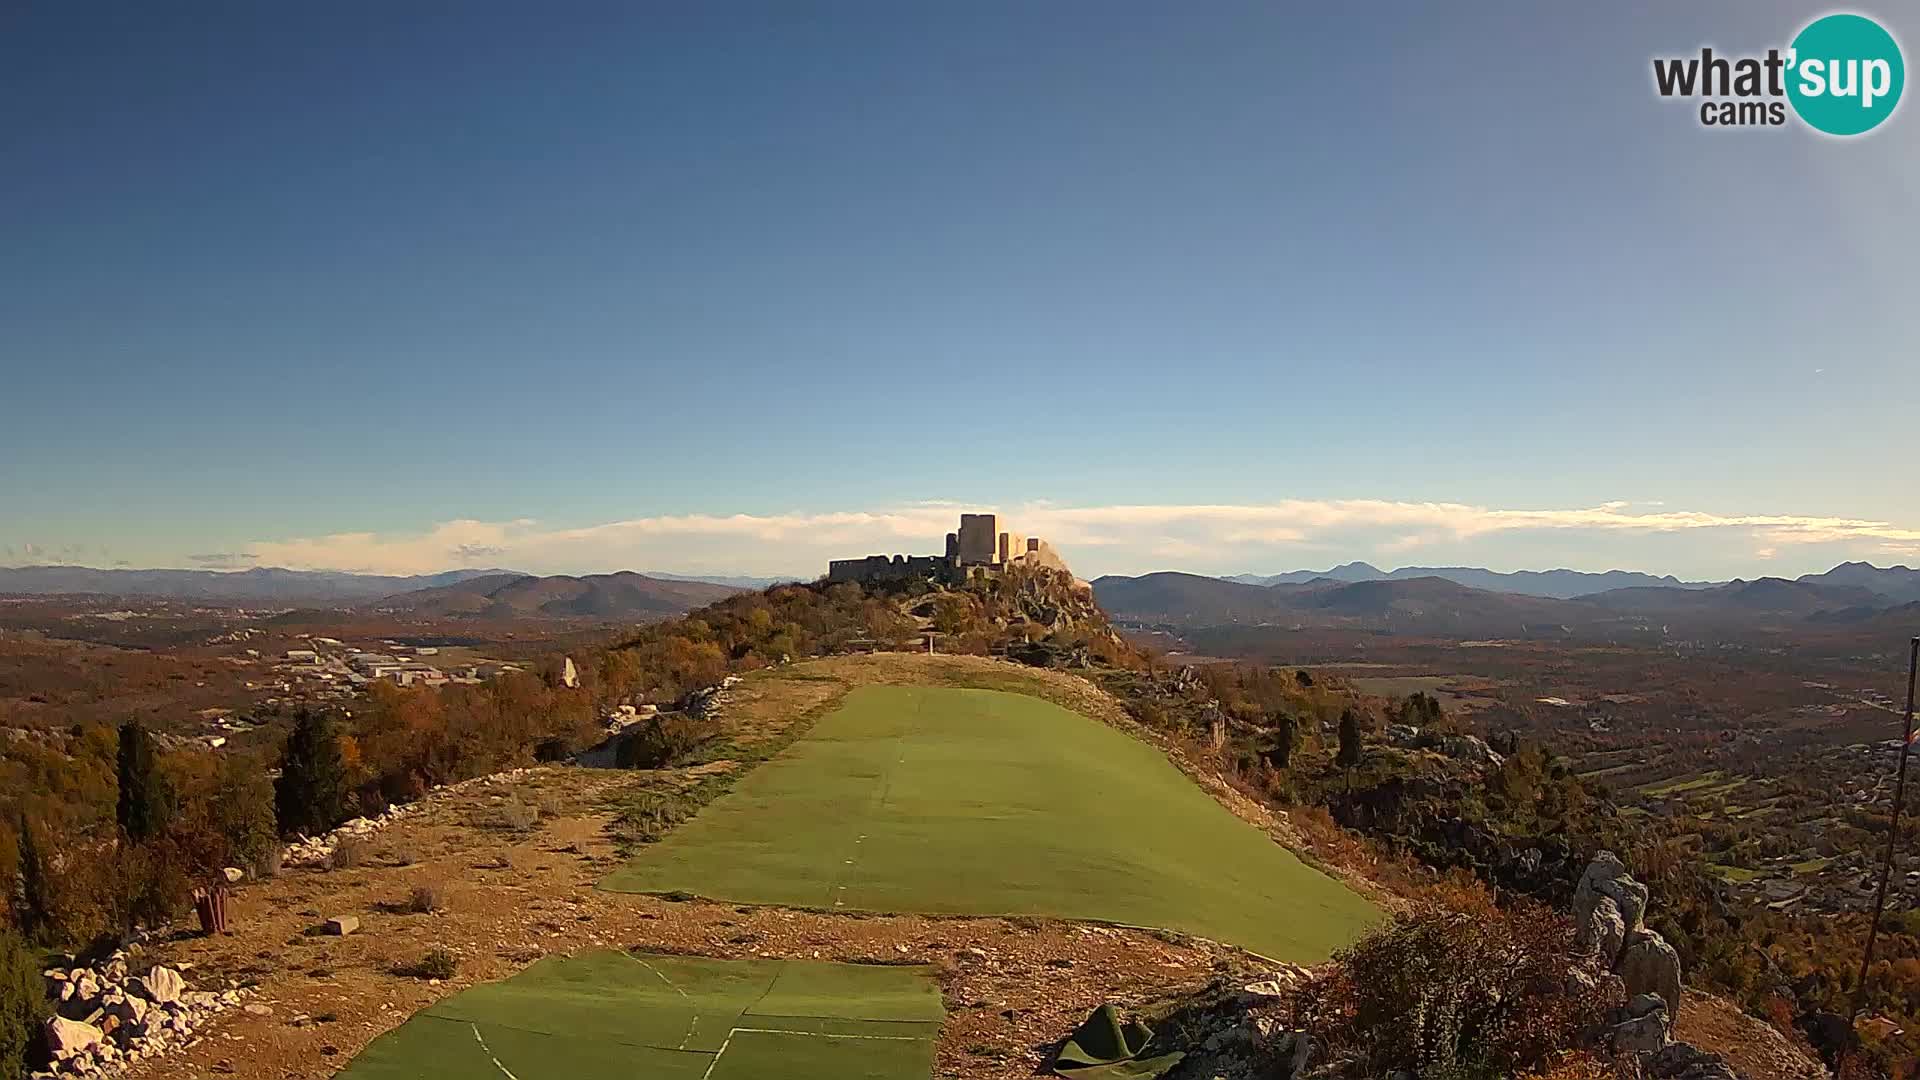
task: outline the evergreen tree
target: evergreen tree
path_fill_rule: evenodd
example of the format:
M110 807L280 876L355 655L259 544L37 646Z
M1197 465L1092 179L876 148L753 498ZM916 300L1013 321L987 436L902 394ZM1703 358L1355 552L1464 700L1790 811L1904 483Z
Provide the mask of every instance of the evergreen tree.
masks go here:
M347 799L346 764L329 718L323 713L304 709L298 716L286 743L282 772L275 785L276 818L282 835L317 835L334 827L344 818Z
M24 937L30 940L38 940L51 922L51 902L46 861L37 831L23 809L18 820L18 861L20 889L15 907L15 921Z
M1343 768L1350 770L1361 763L1361 734L1358 715L1351 708L1342 712L1338 728L1338 746L1336 763Z
M117 821L121 829L136 843L143 843L165 832L172 816L172 796L165 779L159 772L152 737L138 721L128 721L120 730L118 758L118 785Z
M49 1010L39 958L17 934L0 927L0 1076L24 1077L29 1074L28 1061L29 1051L39 1036L39 1029Z
M1297 735L1297 723L1293 715L1281 714L1275 734L1275 742L1269 754L1269 762L1276 768L1284 769L1289 767Z

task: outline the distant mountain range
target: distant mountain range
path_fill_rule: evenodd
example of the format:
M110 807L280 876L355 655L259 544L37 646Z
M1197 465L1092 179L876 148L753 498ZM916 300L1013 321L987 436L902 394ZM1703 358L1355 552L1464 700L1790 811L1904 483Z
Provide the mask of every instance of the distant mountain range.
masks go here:
M1672 576L1657 576L1620 570L1592 573L1563 569L1506 573L1471 567L1404 567L1388 572L1358 560L1323 571L1302 570L1267 576L1247 574L1235 575L1224 580L1255 585L1301 584L1320 579L1348 582L1439 578L1477 589L1565 599L1628 587L1659 587L1689 589L1707 588L1719 583L1682 581Z
M501 574L472 578L457 583L402 593L377 601L376 609L430 616L492 618L541 617L589 617L627 619L663 618L677 615L742 591L736 587L696 581L670 580L629 572L578 577Z
M1804 575L1797 580L1801 582L1826 585L1860 587L1897 601L1906 602L1920 601L1920 569L1913 569L1903 566L1880 568L1864 562L1847 562L1819 575Z
M456 570L427 575L400 576L263 568L235 571L175 569L103 569L69 566L0 567L0 595L86 595L158 598L217 604L272 606L354 606L407 592L451 586L479 579L521 579L532 575L500 568ZM663 586L662 595L673 594L673 583L703 583L728 587L718 595L737 589L759 589L783 579L740 577L703 577L653 572L642 576ZM598 580L621 575L597 575L583 580Z
M1245 624L1360 628L1410 634L1494 636L1558 634L1614 628L1769 623L1802 619L1829 624L1879 622L1884 611L1889 624L1920 608L1907 599L1917 586L1914 570L1849 564L1795 581L1773 578L1723 583L1684 582L1622 572L1586 575L1571 571L1511 574L1456 569L1412 577L1415 567L1385 574L1365 564L1347 564L1329 573L1234 580L1179 573L1103 577L1093 582L1097 599L1117 619L1194 627ZM1528 589L1567 588L1581 578L1590 583L1644 580L1671 584L1630 584L1569 596L1545 595ZM1504 589L1475 587L1448 574L1508 584Z
M498 569L455 570L430 575L394 576L263 568L235 571L168 569L99 569L69 566L0 567L0 595L94 595L163 598L215 603L271 605L361 603L400 592L454 584L474 578L514 573Z

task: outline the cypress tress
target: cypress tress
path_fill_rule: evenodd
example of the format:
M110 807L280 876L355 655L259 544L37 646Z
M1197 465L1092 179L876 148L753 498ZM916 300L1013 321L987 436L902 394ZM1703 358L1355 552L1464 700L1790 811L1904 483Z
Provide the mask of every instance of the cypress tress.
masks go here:
M131 840L137 843L147 842L165 831L172 816L172 797L164 777L159 773L152 737L138 721L129 721L120 728L118 755L118 784L117 820L120 827Z
M334 827L344 816L347 798L346 764L329 718L323 713L304 709L298 716L287 741L281 775L275 783L275 803L278 826L283 835L316 835Z

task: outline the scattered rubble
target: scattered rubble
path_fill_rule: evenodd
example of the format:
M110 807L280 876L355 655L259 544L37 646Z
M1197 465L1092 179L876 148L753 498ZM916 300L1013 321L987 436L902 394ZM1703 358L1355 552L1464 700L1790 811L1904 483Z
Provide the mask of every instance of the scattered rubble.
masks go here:
M130 1065L178 1047L195 1045L206 1022L222 1011L240 1004L253 991L235 988L219 992L190 990L180 970L158 965L137 978L129 975L128 953L120 950L95 967L49 968L43 972L49 997L56 1002L56 1013L45 1021L44 1035L53 1060L48 1070L32 1074L32 1080L55 1080L60 1077L104 1078L115 1075Z

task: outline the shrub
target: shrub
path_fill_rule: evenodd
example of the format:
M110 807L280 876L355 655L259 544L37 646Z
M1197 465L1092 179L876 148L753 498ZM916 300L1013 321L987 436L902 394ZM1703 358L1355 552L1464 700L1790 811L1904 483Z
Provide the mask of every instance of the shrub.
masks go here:
M405 906L407 911L418 914L429 914L439 910L444 906L444 898L441 888L436 885L429 884L414 887Z
M357 837L345 836L337 841L329 856L329 868L336 870L352 868L358 866L364 861L366 854L366 844Z
M340 743L326 714L308 710L300 713L287 740L281 775L274 786L278 828L283 835L318 835L336 826L345 816L347 793L346 765Z
M1430 1078L1504 1078L1540 1068L1569 1047L1613 1005L1603 994L1568 986L1573 930L1567 919L1530 905L1503 912L1488 903L1468 913L1435 908L1399 918L1339 955L1340 969L1301 992L1295 1019L1325 1037L1335 1052L1353 1058L1364 1075L1383 1075L1405 1069Z
M12 930L0 928L0 1076L26 1076L29 1071L28 1053L37 1041L39 1027L47 1012L47 1002L40 973L41 965L24 940Z
M695 801L677 792L642 791L626 799L616 807L616 834L622 843L653 843L663 838L674 826L692 816L699 808Z
M422 979L433 979L444 980L452 978L456 974L458 962L456 957L444 947L434 947L424 954L421 959L410 964L402 965L395 969L396 974Z
M616 765L621 768L638 769L663 768L680 762L704 744L719 735L717 723L680 714L658 714L622 736L615 750Z
M499 819L501 827L513 832L522 833L532 831L538 820L538 811L520 800L517 795L507 800L500 808Z

